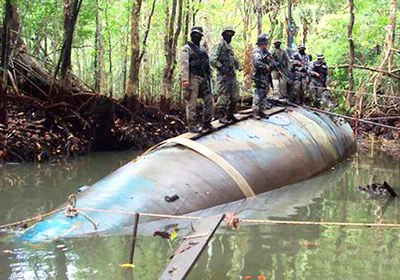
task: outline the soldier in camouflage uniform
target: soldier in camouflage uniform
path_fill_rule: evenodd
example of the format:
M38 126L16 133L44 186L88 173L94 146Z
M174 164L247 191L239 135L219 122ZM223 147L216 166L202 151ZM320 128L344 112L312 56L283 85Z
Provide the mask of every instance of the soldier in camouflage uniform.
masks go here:
M264 116L262 111L263 107L270 108L271 106L266 99L269 88L271 81L271 69L269 63L269 59L271 55L268 50L269 40L267 35L260 35L257 40L257 48L253 52L252 56L254 69L253 78L255 89L253 100L253 115L257 120Z
M330 95L326 84L328 76L328 68L324 60L324 55L317 55L317 61L313 62L309 72L311 77L310 90L312 101L312 106L319 108L322 104L323 107L329 107L333 106L333 105L330 99Z
M293 78L294 80L293 85L295 96L295 103L302 103L306 101L306 96L308 88L309 83L309 79L308 72L310 65L310 56L305 52L306 48L304 45L300 45L297 52L293 55L292 62L292 67L291 71L293 74Z
M288 86L289 78L287 75L289 72L290 62L289 57L286 50L281 49L281 40L274 40L274 48L271 53L272 57L276 63L277 69L273 69L272 74L273 83L274 89L274 95L279 96L279 98L286 99L288 98Z
M234 53L231 44L230 44L235 32L232 28L228 27L223 30L221 40L212 50L210 58L211 66L217 70L217 87L218 99L216 103L217 113L220 117L220 123L229 123L236 122L237 120L234 115L236 111L237 102L240 100L240 90L238 81L236 75L236 71L241 69L239 62Z
M202 37L204 36L202 27L196 27L198 26L192 28L190 33L191 41L182 48L180 60L180 74L182 82L183 92L183 99L185 100L188 128L190 132L197 132L213 130L211 123L214 111L214 106L210 88L210 67L209 58L207 52L200 44ZM202 98L204 102L203 107L203 127L198 126L196 122L196 110L198 98Z

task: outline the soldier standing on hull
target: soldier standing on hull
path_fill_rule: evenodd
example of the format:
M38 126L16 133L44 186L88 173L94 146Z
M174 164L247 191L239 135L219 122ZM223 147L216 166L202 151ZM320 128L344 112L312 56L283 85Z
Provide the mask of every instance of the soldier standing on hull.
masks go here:
M319 108L321 105L321 100L325 103L330 102L329 92L326 85L328 74L328 68L324 60L324 55L317 55L317 61L313 62L309 72L311 77L310 89L310 93L312 98L312 106Z
M294 85L295 99L299 102L305 102L307 92L309 83L308 71L310 66L310 56L305 52L306 48L304 45L300 45L297 52L293 55L292 62L292 71L294 78Z
M268 58L271 55L268 50L269 44L269 40L267 35L260 35L257 40L257 48L253 52L252 56L254 69L253 79L255 87L255 90L253 100L253 115L257 120L265 116L262 111L263 105L267 108L270 108L271 106L266 99L269 88L271 82L270 75L270 67L268 64Z
M216 103L217 113L220 118L219 122L227 124L238 121L235 116L237 103L240 98L240 89L236 74L237 70L241 71L241 67L238 60L235 55L231 44L232 37L235 35L235 31L229 27L223 30L221 40L213 49L210 56L211 66L217 70L217 85L218 99Z
M274 40L274 48L271 54L273 58L276 63L277 69L273 69L272 74L272 79L274 90L274 95L278 96L282 99L288 99L288 86L289 78L286 74L289 72L290 62L287 52L281 48L281 44L282 44L281 40Z
M202 131L205 132L214 129L211 123L214 112L214 106L210 86L210 67L209 58L207 52L200 44L203 36L204 36L202 27L196 27L198 26L192 28L190 33L191 41L182 48L180 60L180 75L182 80L183 94L183 99L185 100L187 121L189 131L197 133ZM203 127L199 126L196 121L196 110L198 98L202 98L204 102L203 107Z

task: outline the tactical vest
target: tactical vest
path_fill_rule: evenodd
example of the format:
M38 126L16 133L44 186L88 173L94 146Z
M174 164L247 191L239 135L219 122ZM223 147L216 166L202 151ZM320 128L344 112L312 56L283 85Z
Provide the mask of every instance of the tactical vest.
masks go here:
M235 59L233 51L231 48L228 48L224 46L222 46L222 49L219 55L218 60L226 67L234 68L235 66Z
M189 41L189 45L191 50L189 56L189 70L191 74L202 77L206 77L209 75L210 71L209 57L205 49L201 47L199 47L194 44L190 42Z
M263 89L267 88L269 83L270 83L270 76L271 72L266 69L258 68L259 69L254 69L253 75L253 79L256 88L260 88ZM253 55L256 53L260 54L260 59L262 63L269 64L266 57L270 56L270 54L267 50L263 52L258 48L254 50Z
M293 58L296 60L300 61L302 63L304 68L307 68L309 66L310 62L310 58L308 54L301 55L298 51L294 56Z
M312 71L317 72L320 76L318 80L324 83L326 82L328 74L328 70L327 66L325 62L321 64L319 64L316 62L313 63Z

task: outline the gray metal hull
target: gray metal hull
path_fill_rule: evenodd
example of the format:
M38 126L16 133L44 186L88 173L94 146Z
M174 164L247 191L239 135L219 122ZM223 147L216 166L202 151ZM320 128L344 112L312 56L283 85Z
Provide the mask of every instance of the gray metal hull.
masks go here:
M300 108L288 108L288 110L261 121L250 119L232 125L200 138L196 141L221 157L237 170L254 192L258 194L304 180L330 168L354 152L355 144L351 127L346 123L331 118L322 114L316 114ZM113 173L96 183L85 191L77 195L77 208L92 208L104 210L170 214L184 214L243 199L245 195L228 173L212 161L200 154L183 146L170 144L161 147L148 154L128 163ZM72 218L66 217L62 211L28 228L28 230L20 237L24 240L35 242L102 232L109 232L133 224L133 216L95 212L88 213L92 219L100 223L96 231L93 226L82 214ZM166 202L165 196L179 195L179 199L173 202Z

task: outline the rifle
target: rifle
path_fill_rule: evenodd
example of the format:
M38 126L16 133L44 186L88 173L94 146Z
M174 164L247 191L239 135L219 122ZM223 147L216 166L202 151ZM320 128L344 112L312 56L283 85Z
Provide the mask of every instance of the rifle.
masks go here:
M211 72L208 76L208 81L209 85L210 93L213 97L214 94L213 83Z
M280 64L280 62L279 64L269 52L266 57L266 62L271 68L273 70L277 72L279 80L280 79L284 77L284 76L289 77L284 72Z

